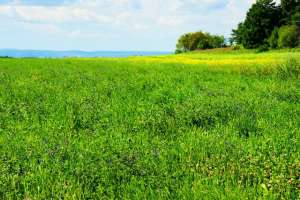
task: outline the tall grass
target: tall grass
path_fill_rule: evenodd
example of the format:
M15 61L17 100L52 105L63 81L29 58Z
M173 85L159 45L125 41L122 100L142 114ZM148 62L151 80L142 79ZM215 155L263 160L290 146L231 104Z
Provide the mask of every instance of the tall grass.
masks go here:
M299 52L271 52L259 54L251 52L239 52L226 52L190 54L174 56L116 59L0 59L0 199L299 199L300 183L299 177L300 163L300 111ZM286 62L290 56L297 59Z
M299 79L300 77L300 64L298 60L294 58L290 58L286 63L279 65L278 69L278 73L279 77L284 78L282 79L294 78Z

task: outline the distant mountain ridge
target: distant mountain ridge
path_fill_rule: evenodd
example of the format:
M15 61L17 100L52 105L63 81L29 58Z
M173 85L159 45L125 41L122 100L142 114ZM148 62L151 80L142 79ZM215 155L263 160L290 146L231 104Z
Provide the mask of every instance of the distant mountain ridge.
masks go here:
M84 58L85 57L89 58L98 57L120 57L139 56L151 56L169 54L172 52L149 51L83 51L77 50L63 51L41 50L31 50L9 49L0 49L0 57L5 57L26 58L32 57L37 58L54 58L75 57L80 57Z

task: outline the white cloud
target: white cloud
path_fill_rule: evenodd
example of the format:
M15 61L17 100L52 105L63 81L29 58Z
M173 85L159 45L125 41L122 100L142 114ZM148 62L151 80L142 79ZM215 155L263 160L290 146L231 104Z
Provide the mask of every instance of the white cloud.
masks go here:
M3 5L5 6L0 6L0 14L3 15L7 15L11 14L11 7L9 6Z
M37 23L35 22L44 23L56 23L75 22L90 21L99 23L104 22L110 22L111 19L109 17L100 15L91 10L83 9L79 7L58 6L58 7L35 6L13 5L7 6L0 6L0 15L9 16L14 16L16 20L19 20L30 23Z
M71 4L66 4L55 6L49 6L23 5L19 3L8 5L4 5L0 6L0 14L14 16L17 20L21 20L27 22L54 23L79 22L107 23L129 25L136 22L146 21L154 24L158 23L165 26L173 27L182 25L186 18L207 15L210 13L216 13L213 6L219 5L223 5L226 10L239 10L238 6L242 4L248 4L254 0L243 0L247 3L237 3L241 0L159 0L90 0L79 0ZM231 13L226 14L231 15Z
M35 29L41 34L55 34L62 37L81 38L88 37L93 38L98 37L107 38L107 35L118 34L131 39L136 38L140 41L146 38L152 38L155 34L160 45L166 43L170 49L170 44L176 43L176 40L179 35L185 32L201 30L215 33L228 35L238 22L244 18L247 10L255 0L73 0L68 0L64 1L52 0L50 5L48 0L32 0L30 4L24 4L22 0L16 0L10 4L0 4L0 20L8 19L17 23L19 22L19 26L30 27L31 30ZM121 39L126 41L126 38Z
M164 16L166 17L162 17L158 18L159 25L160 23L163 26L173 27L177 27L184 23L184 20L181 18L177 16Z

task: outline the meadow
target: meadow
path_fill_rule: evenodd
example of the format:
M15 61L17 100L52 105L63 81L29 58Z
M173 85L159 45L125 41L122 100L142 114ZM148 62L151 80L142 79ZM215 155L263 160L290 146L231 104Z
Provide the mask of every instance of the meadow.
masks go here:
M210 199L300 199L300 50L295 50L282 50L259 53L252 51L229 51L221 50L194 52L185 54L147 57L112 58L18 59L0 58L0 199Z

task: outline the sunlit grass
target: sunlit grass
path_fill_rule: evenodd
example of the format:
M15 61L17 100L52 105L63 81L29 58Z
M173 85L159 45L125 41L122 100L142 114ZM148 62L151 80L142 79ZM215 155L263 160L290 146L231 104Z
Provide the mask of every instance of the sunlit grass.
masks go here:
M299 199L300 142L300 71L299 64L300 52L285 50L257 54L253 51L226 51L218 50L176 55L145 57L80 59L76 58L60 59L0 59L0 199L254 199Z
M283 52L285 53L274 51L276 52L264 53L260 53L260 54L252 52L253 53L235 54L224 52L223 54L211 53L199 52L201 53L194 53L179 55L168 56L146 57L135 57L129 58L130 61L135 62L147 62L151 63L155 62L166 63L178 63L194 65L199 65L203 64L212 66L219 65L235 66L252 65L261 65L259 66L278 64L284 63L288 58L293 57L300 59L299 53L295 52Z

